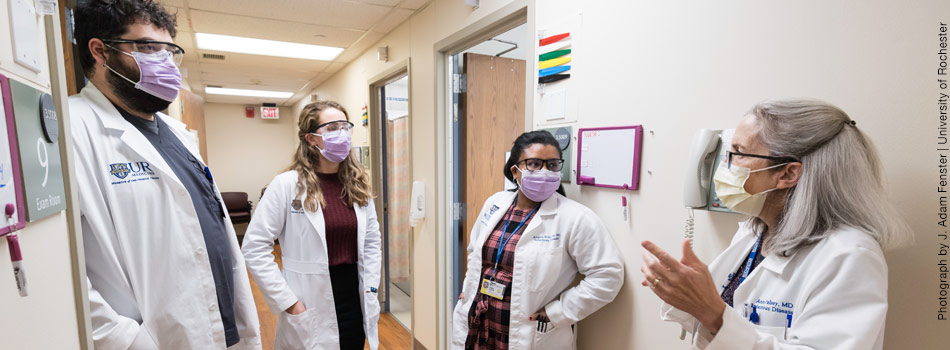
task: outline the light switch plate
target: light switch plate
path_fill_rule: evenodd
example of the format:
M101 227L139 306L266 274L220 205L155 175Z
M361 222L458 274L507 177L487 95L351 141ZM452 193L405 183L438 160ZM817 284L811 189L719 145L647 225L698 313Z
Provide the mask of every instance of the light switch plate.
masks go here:
M45 41L40 38L37 21L36 11L33 0L8 0L9 12L13 47L14 61L19 64L37 73L41 73L40 58L40 43Z

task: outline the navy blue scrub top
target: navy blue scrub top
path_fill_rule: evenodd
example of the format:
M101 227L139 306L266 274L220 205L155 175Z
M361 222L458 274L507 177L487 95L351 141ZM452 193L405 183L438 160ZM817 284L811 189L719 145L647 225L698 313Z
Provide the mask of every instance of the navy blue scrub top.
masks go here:
M216 195L210 176L202 163L198 161L157 115L151 121L132 115L116 106L121 115L145 136L170 167L189 193L198 218L205 243L215 284L219 310L223 321L227 346L236 345L240 340L236 325L233 303L233 285L231 247L224 219L224 210Z

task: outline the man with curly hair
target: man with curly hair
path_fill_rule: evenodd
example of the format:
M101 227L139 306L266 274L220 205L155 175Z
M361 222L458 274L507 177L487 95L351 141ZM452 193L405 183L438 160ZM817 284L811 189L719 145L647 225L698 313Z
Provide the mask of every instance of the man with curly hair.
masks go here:
M70 98L75 158L93 337L96 349L260 349L259 322L243 258L221 198L210 171L198 153L196 138L178 121L162 113L177 96L182 84L178 66L185 51L174 43L176 18L156 2L139 0L81 0L75 14L79 59L88 83L81 93Z

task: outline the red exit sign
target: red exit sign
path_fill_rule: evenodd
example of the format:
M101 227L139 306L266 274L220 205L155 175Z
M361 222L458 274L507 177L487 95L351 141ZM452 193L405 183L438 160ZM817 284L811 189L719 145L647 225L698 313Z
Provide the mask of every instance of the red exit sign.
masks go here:
M264 119L279 119L278 108L279 107L261 107L261 118Z

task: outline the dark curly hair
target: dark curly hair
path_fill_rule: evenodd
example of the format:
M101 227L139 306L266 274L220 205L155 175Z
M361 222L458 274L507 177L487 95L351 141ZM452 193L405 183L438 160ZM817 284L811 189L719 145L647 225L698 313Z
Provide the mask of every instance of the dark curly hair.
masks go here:
M89 40L94 38L105 39L115 39L127 33L129 25L139 22L148 23L165 30L174 38L177 34L176 27L176 15L169 14L163 6L150 0L81 0L75 10L75 36L79 51L79 60L82 66L84 73L88 76L93 73L95 61L88 47Z

